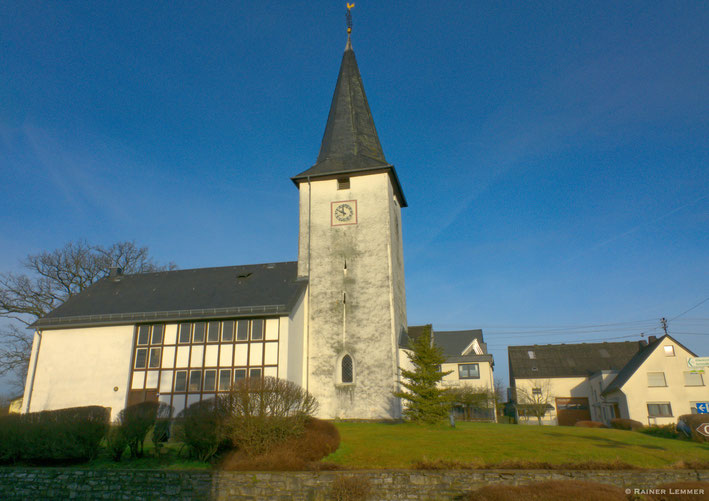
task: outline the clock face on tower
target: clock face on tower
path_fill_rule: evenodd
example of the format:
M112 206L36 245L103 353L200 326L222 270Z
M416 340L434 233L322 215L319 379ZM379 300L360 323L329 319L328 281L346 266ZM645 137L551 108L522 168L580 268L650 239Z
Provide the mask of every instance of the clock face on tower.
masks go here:
M331 202L331 222L332 226L339 225L357 224L357 204L356 200L349 200L347 201Z

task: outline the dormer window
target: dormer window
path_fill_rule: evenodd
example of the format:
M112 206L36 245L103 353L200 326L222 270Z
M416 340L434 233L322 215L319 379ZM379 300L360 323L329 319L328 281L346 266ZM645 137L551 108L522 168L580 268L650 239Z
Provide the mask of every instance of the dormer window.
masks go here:
M339 190L350 189L350 178L346 177L347 178L338 178L337 181L337 189Z

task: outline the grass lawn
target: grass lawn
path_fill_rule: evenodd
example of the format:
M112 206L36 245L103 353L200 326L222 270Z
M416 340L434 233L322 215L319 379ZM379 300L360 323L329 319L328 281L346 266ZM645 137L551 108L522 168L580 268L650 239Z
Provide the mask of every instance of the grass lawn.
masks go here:
M148 437L144 444L144 457L130 460L128 448L124 453L120 462L113 461L109 452L106 448L102 447L97 458L89 462L66 466L71 469L96 469L100 470L115 469L147 469L170 470L183 470L212 469L212 464L196 460L188 459L186 452L182 450L182 456L178 454L183 445L178 442L170 441L162 447L159 457L155 455L153 445Z
M427 426L407 423L397 424L335 422L342 439L339 449L323 460L351 468L410 468L415 462L440 460L484 464L512 461L532 461L556 464L595 461L609 462L620 461L644 468L665 468L681 461L709 461L709 445L681 440L660 438L630 431L568 427L458 422L455 429L445 425Z

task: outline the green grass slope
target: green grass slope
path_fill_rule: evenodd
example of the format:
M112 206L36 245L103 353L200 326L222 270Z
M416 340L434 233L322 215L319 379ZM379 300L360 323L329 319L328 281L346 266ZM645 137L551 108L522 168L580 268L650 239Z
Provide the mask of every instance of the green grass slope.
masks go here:
M491 464L512 461L543 462L554 464L589 462L622 462L642 468L666 468L680 462L709 462L709 446L688 441L653 437L636 432L608 429L497 424L459 422L454 429L447 425L427 426L407 423L397 424L338 422L336 426L341 434L341 444L338 450L323 461L339 464L347 468L410 468L418 462L452 461L462 463Z

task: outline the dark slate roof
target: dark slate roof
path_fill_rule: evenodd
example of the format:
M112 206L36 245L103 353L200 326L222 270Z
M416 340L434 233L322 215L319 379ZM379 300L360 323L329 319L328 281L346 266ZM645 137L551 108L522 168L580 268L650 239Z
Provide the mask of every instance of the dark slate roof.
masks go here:
M486 346L483 342L482 330L478 329L476 330L454 331L434 331L434 342L438 345L442 347L446 356L460 356L465 349L476 339L485 353L486 351Z
M621 388L640 367L645 361L667 337L689 352L693 356L697 357L693 352L685 347L669 335L665 335L660 338L650 343L634 355L622 369L608 386L601 394L606 395Z
M318 158L314 166L292 178L296 185L309 178L364 174L374 171L389 172L394 189L403 207L407 205L394 167L387 162L377 134L352 46L349 37L343 57Z
M462 356L462 352L472 343L474 339L477 339L485 354L480 356L492 358L492 356L487 354L486 345L483 341L483 337L482 330L446 331L437 331L432 329L433 339L434 343L442 348L448 362L469 361L467 357L474 357L479 356L472 353L466 356ZM409 340L413 341L421 335L426 327L432 327L424 325L425 326L408 326L408 337L402 337L399 344L401 348L409 348ZM466 360L457 360L464 358Z
M278 263L182 270L106 277L67 301L34 324L38 328L62 328L75 326L128 324L145 321L165 321L187 319L274 315L288 314L306 286L306 282L297 278L297 262Z
M593 373L603 370L615 370L620 371L633 357L640 350L641 346L638 341L621 342L563 344L520 346L508 346L510 381L512 385L515 378L531 379L542 378L571 377L588 376ZM535 359L529 357L529 351L534 352Z

